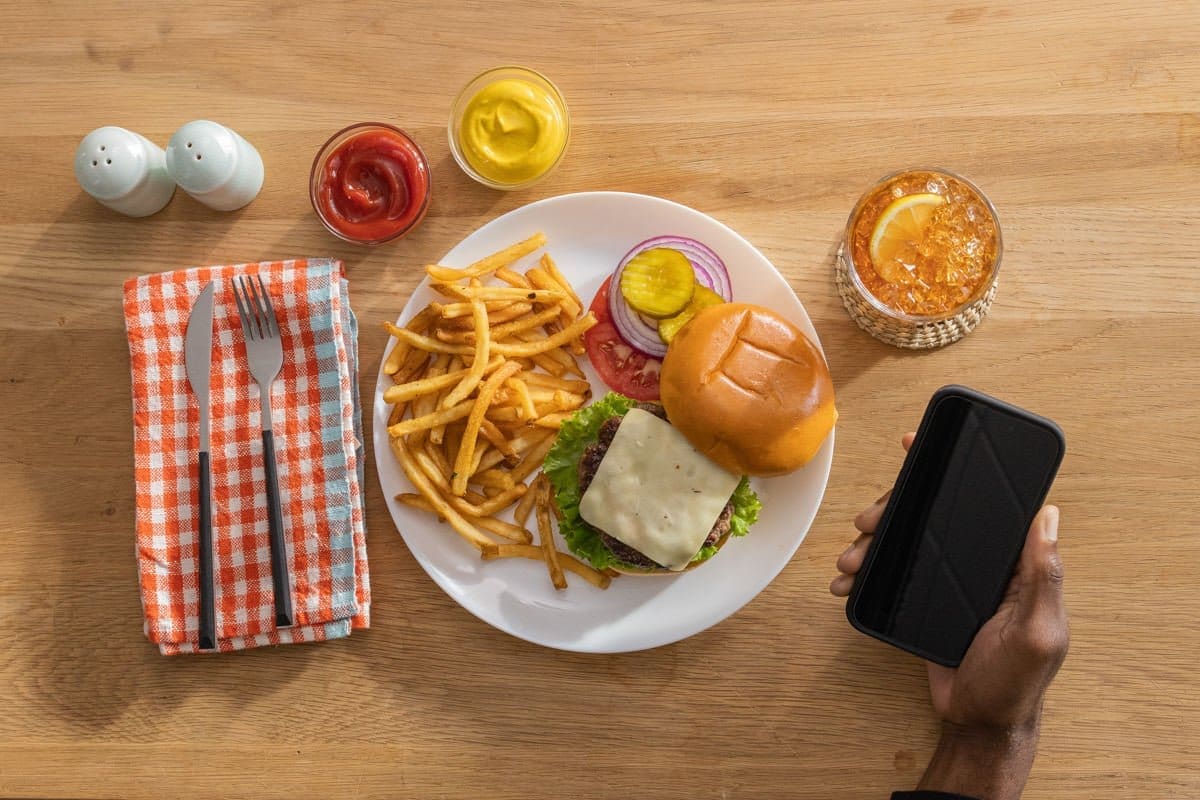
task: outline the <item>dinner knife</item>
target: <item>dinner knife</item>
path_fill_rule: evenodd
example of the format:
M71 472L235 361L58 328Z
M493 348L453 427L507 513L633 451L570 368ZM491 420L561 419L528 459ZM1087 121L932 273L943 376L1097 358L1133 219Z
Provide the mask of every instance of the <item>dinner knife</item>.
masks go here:
M203 289L193 305L189 316L185 341L185 368L190 386L199 406L198 488L199 534L200 649L216 648L212 528L211 520L210 427L210 379L212 356L212 337L214 284L210 281Z

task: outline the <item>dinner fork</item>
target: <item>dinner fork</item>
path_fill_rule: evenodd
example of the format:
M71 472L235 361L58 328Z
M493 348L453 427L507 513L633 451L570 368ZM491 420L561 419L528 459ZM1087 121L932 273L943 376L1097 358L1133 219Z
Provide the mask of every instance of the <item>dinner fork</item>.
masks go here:
M270 552L275 608L275 622L277 627L291 626L294 621L289 568L282 526L282 517L273 437L271 403L272 386L282 368L283 354L281 336L272 302L260 274L256 283L242 276L230 280L241 321L250 371L259 389L264 464L268 504L270 539Z

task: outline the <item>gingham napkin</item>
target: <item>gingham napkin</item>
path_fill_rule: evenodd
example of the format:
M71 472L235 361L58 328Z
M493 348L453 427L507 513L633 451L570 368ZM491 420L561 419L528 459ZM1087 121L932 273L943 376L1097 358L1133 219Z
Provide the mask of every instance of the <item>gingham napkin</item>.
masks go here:
M198 651L199 630L197 452L199 443L197 402L186 380L183 343L191 305L207 282L214 281L213 353L211 379L211 456L216 628L219 651L339 638L368 625L370 600L362 494L363 468L361 413L357 388L357 328L340 262L326 258L190 269L133 278L124 285L124 311L131 355L136 493L136 548L146 635L167 655ZM274 628L268 518L257 389L249 372L230 276L261 273L274 305L283 340L284 362L272 396L274 434L283 520L292 579L296 626L282 630Z

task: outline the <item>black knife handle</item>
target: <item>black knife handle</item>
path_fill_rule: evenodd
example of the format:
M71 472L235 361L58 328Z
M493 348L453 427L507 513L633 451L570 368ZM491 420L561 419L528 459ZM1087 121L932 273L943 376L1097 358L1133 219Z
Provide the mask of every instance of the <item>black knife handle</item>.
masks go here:
M275 622L277 627L288 627L294 624L290 574L284 537L275 452L272 431L264 430L262 436L266 485L268 501L271 564L275 607Z
M209 452L199 452L199 544L200 648L206 650L216 650L213 551L213 542L211 518L211 484Z

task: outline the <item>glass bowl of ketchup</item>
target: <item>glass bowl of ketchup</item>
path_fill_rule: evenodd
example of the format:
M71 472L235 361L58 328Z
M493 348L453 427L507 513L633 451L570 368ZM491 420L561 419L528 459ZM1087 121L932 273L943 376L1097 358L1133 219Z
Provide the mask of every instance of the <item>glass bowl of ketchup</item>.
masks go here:
M310 198L316 214L329 231L343 240L363 245L377 245L403 237L417 227L424 217L430 203L431 189L430 171L425 155L415 141L399 128L382 123L359 123L345 128L332 136L322 147L314 160L310 176Z

